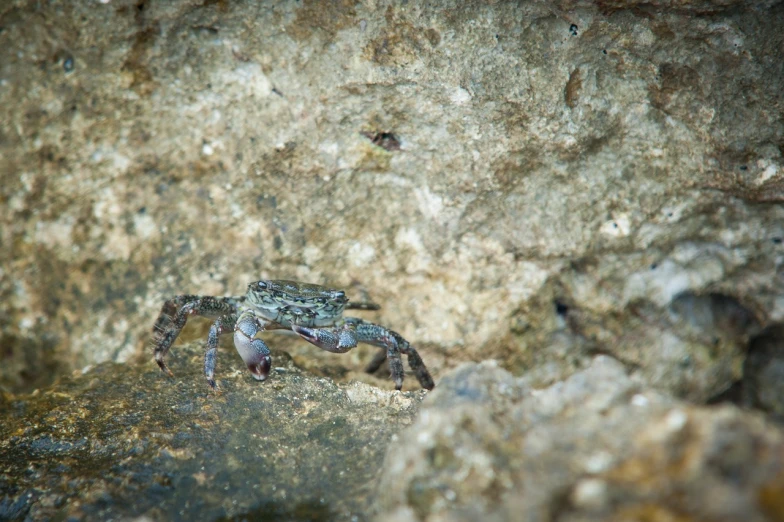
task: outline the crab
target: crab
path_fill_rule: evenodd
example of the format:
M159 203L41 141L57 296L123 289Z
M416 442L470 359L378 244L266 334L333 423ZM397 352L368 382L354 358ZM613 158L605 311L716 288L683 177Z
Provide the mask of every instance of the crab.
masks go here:
M164 373L174 376L165 363L166 355L191 315L197 315L215 318L208 335L204 364L204 371L209 385L213 390L217 390L214 374L216 365L219 336L230 332L234 333L234 345L254 378L260 381L267 379L271 368L270 350L264 341L256 336L261 332L273 330L290 330L317 347L333 353L346 353L361 342L382 348L366 368L367 373L374 373L388 359L392 379L398 391L402 388L404 372L401 354L406 354L410 366L422 387L429 390L434 387L434 381L415 348L397 333L385 327L353 317L343 317L344 310L378 310L380 305L370 302L350 302L344 291L313 284L284 280L261 280L248 284L246 295L234 297L179 295L165 302L153 328L155 361Z

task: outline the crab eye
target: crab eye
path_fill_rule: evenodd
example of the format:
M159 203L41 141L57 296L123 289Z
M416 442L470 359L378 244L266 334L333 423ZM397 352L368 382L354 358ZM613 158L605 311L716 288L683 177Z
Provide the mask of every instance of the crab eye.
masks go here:
M261 290L267 289L267 283L263 281L259 281L257 284L258 288Z

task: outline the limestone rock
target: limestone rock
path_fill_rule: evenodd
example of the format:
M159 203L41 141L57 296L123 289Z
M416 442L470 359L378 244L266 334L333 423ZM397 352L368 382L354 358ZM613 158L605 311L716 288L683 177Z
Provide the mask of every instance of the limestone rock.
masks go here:
M577 521L602 520L773 520L782 516L784 433L781 428L733 406L697 407L642 388L615 360L600 356L586 369L548 388L535 390L503 370L488 364L467 364L448 374L424 403L415 423L388 449L384 473L379 487L378 520L522 521L553 520Z
M784 150L784 62L781 58L784 3L777 0L433 2L313 2L106 0L94 2L0 1L0 374L3 513L104 518L131 513L119 500L130 498L154 519L183 511L213 517L269 513L292 519L364 516L387 440L412 417L419 395L387 394L391 381L362 375L371 348L336 356L276 335L267 340L304 370L275 373L276 380L257 386L244 374L223 371L240 364L223 343L219 371L228 393L212 399L200 374L200 348L175 345L172 363L190 358L173 385L150 370L150 330L163 301L176 294L237 295L259 278L286 278L344 287L353 299L367 295L384 308L363 316L398 331L418 348L438 384L416 426L390 452L378 509L381 517L515 518L522 512L568 519L703 517L713 519L781 518L780 429L734 407L699 407L741 386L740 402L778 414L778 354L784 321ZM204 341L208 322L193 319L178 342ZM353 430L360 445L348 446L341 434ZM204 494L184 500L180 485ZM360 378L380 388L348 383Z
M714 348L680 329L667 312L678 295L721 295L738 302L764 328L784 319L779 263L784 219L782 183L782 63L779 43L784 11L780 2L655 2L337 3L326 10L311 2L170 2L114 0L95 3L4 2L0 9L0 353L0 384L13 391L33 390L74 369L105 361L145 360L150 327L163 300L177 294L236 295L258 277L282 277L348 287L358 281L384 309L373 317L416 344L435 374L468 360L497 359L516 374L567 375L585 365L592 353L613 353L660 389L700 402L720 392L739 376L745 345L742 336ZM299 343L291 351L307 367L360 370L365 357L338 362L327 354L311 354ZM204 335L195 325L186 339Z

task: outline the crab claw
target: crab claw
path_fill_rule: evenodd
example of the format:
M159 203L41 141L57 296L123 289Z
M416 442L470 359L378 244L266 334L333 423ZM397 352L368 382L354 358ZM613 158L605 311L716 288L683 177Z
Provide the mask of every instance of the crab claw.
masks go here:
M357 346L357 338L353 330L347 327L323 328L313 328L296 325L291 325L292 330L299 335L305 340L324 350L335 353L344 353Z
M264 381L268 377L271 367L271 356L263 356L261 360L258 364L248 364L248 368L255 379L260 381Z
M292 325L291 328L297 334L310 343L318 345L320 341L317 329L296 325Z
M270 351L266 344L260 339L251 337L257 333L251 324L240 321L237 325L234 335L234 341L235 347L255 379L262 381L268 377L271 366L271 362Z

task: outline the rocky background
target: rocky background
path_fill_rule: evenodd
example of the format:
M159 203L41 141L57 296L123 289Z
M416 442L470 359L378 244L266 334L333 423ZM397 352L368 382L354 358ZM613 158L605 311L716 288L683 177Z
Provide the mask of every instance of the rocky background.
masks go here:
M76 516L169 518L196 512L215 519L247 518L425 520L566 520L784 519L784 378L784 207L784 3L776 1L561 2L139 1L41 2L10 0L0 9L0 519ZM393 328L414 343L437 380L435 392L393 392L390 379L361 372L376 350L368 346L339 357L288 337L269 334L277 370L266 384L252 382L228 340L222 345L217 376L225 393L211 396L199 368L208 321L192 319L169 358L177 377L167 381L151 361L151 327L164 299L177 294L240 295L249 282L270 276L340 286L383 305L362 316ZM185 505L182 488L198 488L198 501ZM346 470L335 466L335 454L351 464ZM405 390L418 389L410 375Z

